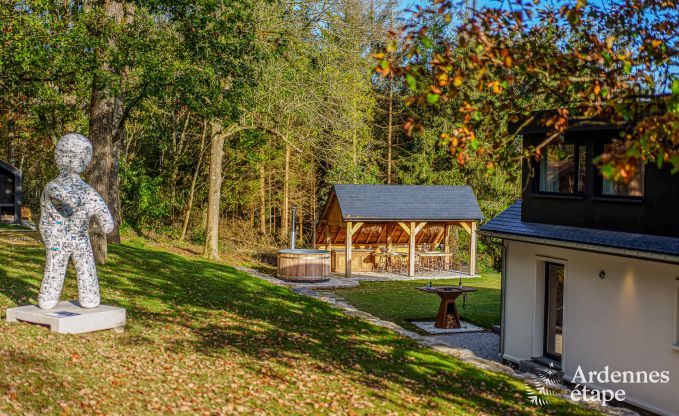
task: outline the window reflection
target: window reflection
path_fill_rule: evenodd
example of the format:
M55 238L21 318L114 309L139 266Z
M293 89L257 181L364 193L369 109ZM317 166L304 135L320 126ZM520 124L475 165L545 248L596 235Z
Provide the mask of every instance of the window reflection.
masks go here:
M635 174L628 183L609 180L604 178L602 184L602 195L613 196L642 197L644 192L644 167L643 162L639 161ZM611 153L613 144L606 144L604 147L604 153Z
M547 146L545 153L540 163L540 183L539 192L573 194L584 190L586 173L586 147L572 144L556 144Z

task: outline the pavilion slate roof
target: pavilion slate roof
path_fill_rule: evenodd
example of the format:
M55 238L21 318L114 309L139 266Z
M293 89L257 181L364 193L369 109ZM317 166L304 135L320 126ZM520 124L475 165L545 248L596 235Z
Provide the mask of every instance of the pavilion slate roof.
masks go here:
M338 200L344 221L414 220L431 221L453 221L457 220L468 221L479 221L484 218L474 194L469 186L425 186L403 185L370 185L338 184L333 188Z
M525 237L581 244L591 246L606 247L616 249L650 253L667 256L679 256L679 238L622 232L578 227L528 222L521 221L521 201L518 201L480 228L480 234L510 239L514 236L521 238Z

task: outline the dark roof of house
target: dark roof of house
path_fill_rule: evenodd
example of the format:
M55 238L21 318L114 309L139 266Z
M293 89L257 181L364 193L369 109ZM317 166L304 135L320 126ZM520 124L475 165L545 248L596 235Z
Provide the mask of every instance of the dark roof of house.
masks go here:
M630 233L615 231L566 226L527 222L521 221L521 201L518 201L480 228L481 234L506 238L511 238L512 236L523 237L581 244L598 247L604 247L621 250L650 253L667 256L679 256L679 238Z
M600 119L574 120L570 120L568 127L566 128L566 132L579 132L602 131L619 130L625 128L625 124L615 124L607 120L599 118ZM545 125L545 120L556 113L553 111L539 111L531 114L534 119L531 123L521 128L519 133L523 135L543 134L552 130ZM521 116L518 122L510 122L507 127L508 131L513 134L522 126L527 116Z
M336 194L344 221L415 220L440 221L471 220L480 220L484 218L474 194L469 186L422 186L400 185L335 185L333 189Z

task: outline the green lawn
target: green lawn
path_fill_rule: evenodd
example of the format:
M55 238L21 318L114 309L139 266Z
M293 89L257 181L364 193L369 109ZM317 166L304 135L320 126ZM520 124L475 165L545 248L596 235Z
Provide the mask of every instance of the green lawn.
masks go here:
M324 303L269 284L222 264L164 252L137 242L111 247L109 263L99 269L104 303L127 307L129 322L124 335L109 331L79 336L57 335L40 326L0 322L0 414L225 414L586 414L590 412L555 399L549 407L530 407L521 382L501 375L485 372L421 346L386 330L346 316ZM7 238L7 233L0 233L0 309L35 301L42 272L43 248L36 243ZM62 299L76 298L75 280L71 270Z
M0 230L30 230L30 228L22 225L14 224L8 224L0 222Z
M428 285L429 279L419 281L361 282L360 286L346 289L336 290L335 294L345 299L351 304L359 309L370 313L380 318L394 322L404 327L413 330L417 329L407 320L434 320L437 314L440 298L436 295L416 290L415 287ZM500 273L487 273L478 278L463 279L463 285L480 289L467 295L466 307L462 307L462 298L459 298L458 305L460 314L463 319L487 328L500 324ZM452 280L438 280L432 281L432 285L459 285L459 279Z

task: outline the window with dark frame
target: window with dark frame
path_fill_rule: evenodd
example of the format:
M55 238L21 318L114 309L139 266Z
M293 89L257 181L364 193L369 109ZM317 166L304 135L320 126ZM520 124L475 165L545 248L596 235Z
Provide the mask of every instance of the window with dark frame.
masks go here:
M586 146L577 144L565 144L561 143L548 145L540 162L539 171L539 192L545 194L556 194L573 195L583 193L585 188L586 182L587 150Z
M645 169L643 162L640 160L637 166L635 175L627 181L614 181L602 178L600 196L632 198L640 198L644 196L644 191ZM610 152L612 144L605 144L603 150L606 153Z

